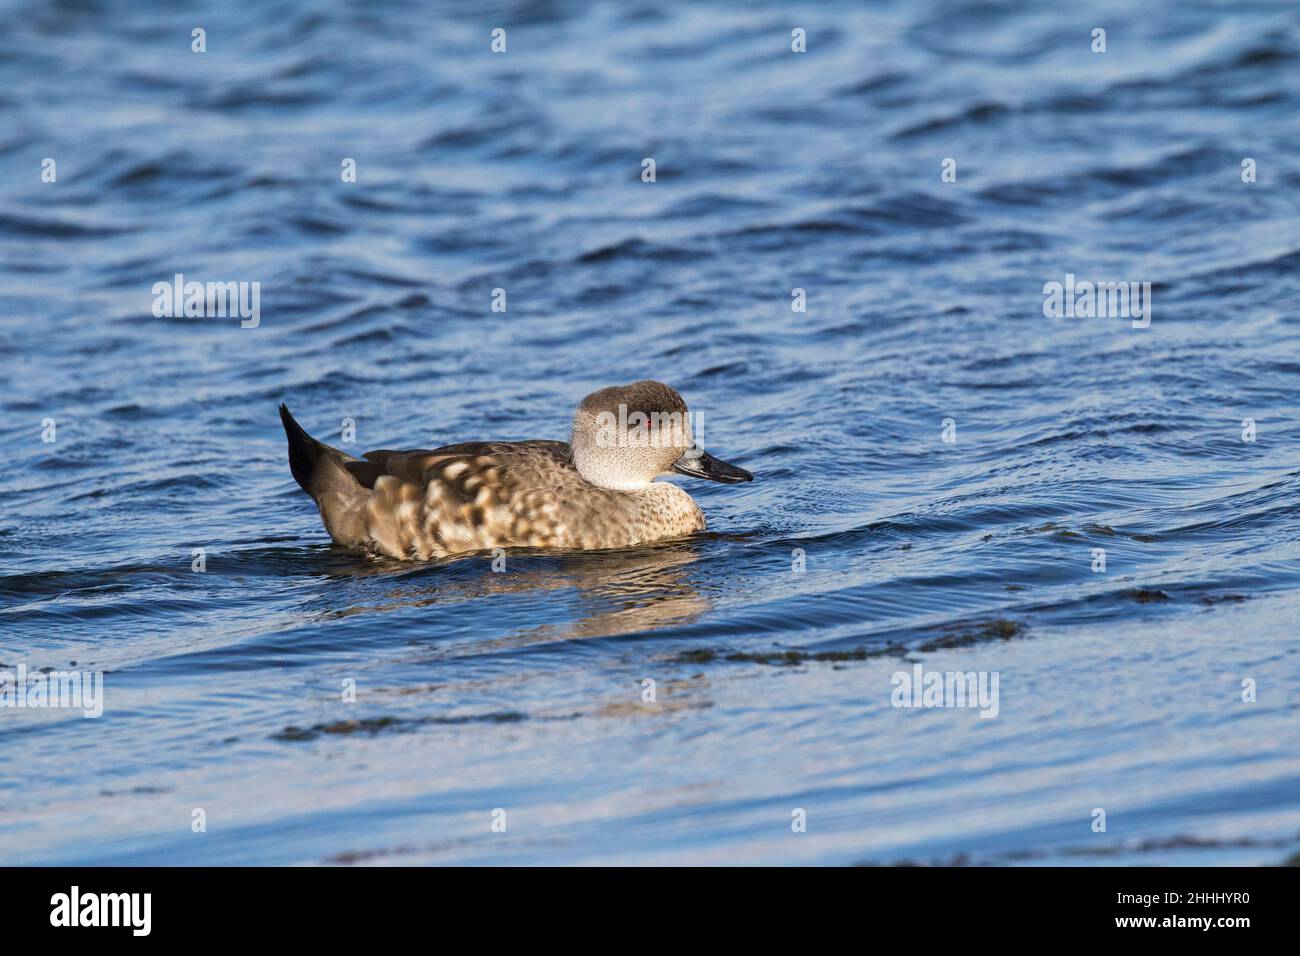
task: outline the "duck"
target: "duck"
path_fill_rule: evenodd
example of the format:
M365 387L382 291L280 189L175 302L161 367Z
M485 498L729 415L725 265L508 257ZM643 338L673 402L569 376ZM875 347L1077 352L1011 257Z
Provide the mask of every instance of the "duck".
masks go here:
M587 551L622 548L693 535L707 529L703 512L683 487L657 479L672 473L723 483L751 482L753 474L697 448L693 424L700 424L678 392L662 382L647 380L600 389L586 396L576 408L568 443L554 440L474 441L428 449L370 451L358 459L311 437L282 403L279 409L288 444L288 461L294 480L314 501L333 543L350 550L403 561L424 561L471 552L520 547Z

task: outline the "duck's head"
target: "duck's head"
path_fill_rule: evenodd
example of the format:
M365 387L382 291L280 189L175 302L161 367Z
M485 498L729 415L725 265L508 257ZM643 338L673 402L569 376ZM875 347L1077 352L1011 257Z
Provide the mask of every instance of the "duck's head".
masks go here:
M656 381L646 380L623 386L606 387L587 396L578 407L572 427L571 444L574 464L585 480L600 487L617 490L633 490L645 487L662 474L673 472L725 483L752 481L751 473L713 457L696 446L696 438L703 432L701 419L689 413L685 402L673 388Z

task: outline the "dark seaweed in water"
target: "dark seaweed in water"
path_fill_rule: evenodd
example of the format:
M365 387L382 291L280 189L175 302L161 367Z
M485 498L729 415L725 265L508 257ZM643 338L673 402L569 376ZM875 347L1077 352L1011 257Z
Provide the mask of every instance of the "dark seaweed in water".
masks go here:
M0 799L0 863L718 862L1277 863L1292 855L1300 793L1295 621L1300 617L1300 349L1300 19L1294 6L1216 2L977 4L924 0L784 6L652 0L584 4L142 4L8 3L0 36L0 438L0 658L8 668L104 670L105 713L0 710ZM575 402L593 388L652 376L674 383L704 416L707 445L759 476L741 486L694 486L714 534L610 555L511 555L502 574L483 556L410 568L335 552L289 474L277 403L335 444L355 425L357 450L490 438L563 437ZM1043 316L1043 286L1066 278L1152 282L1152 323ZM180 273L197 281L260 282L260 320L153 317L151 287ZM891 707L892 674L924 669L999 674L999 712ZM196 806L221 837L190 832ZM508 833L491 832L491 809L509 810ZM208 53L190 52L194 25L206 28ZM495 26L508 29L508 53L488 47ZM806 29L808 52L790 52L792 28ZM1095 26L1107 28L1109 50L1090 51ZM807 811L807 833L790 832L793 808Z

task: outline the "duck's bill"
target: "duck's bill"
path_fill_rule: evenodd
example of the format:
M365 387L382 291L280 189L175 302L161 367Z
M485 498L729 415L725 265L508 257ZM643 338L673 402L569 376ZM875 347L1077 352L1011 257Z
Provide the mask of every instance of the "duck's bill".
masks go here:
M716 458L705 452L683 455L673 466L674 471L681 474L724 483L735 483L752 481L753 476L750 472Z

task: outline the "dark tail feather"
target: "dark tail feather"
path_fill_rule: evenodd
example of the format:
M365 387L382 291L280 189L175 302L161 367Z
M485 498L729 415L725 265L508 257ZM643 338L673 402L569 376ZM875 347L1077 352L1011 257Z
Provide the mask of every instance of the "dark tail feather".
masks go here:
M322 446L303 429L292 416L286 405L282 403L279 408L281 418L288 440L288 454L291 471L295 479L305 492L312 496L311 480L318 459L322 451Z

